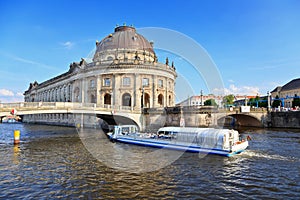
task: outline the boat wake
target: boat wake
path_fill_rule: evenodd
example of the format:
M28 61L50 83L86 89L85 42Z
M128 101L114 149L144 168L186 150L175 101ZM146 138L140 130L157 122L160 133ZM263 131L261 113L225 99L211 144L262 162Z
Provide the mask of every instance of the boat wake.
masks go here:
M252 150L248 150L242 153L243 156L251 158L255 157L271 160L275 160L288 161L297 162L295 161L300 161L298 158L289 156L287 157L288 156L283 156L275 154L269 154L264 152L264 153Z

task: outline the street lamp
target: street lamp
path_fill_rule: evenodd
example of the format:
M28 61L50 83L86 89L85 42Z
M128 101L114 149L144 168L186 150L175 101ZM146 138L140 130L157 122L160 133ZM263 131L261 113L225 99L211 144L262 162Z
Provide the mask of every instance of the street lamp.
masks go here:
M271 92L267 91L267 95L268 105L268 111L270 111L270 106L271 108L270 103L270 93Z

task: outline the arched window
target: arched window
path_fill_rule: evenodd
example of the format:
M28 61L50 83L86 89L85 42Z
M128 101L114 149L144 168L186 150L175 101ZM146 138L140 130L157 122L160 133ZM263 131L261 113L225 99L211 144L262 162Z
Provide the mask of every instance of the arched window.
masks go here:
M171 106L172 104L172 99L170 94L169 97L169 104L168 102L169 105L167 106Z
M131 106L131 95L129 93L125 93L124 95L123 93L122 100L122 106Z
M90 98L91 102L92 103L96 103L96 98L94 94L91 94L91 98L90 96L91 100Z
M163 97L162 93L161 95L160 93L158 96L158 103L160 106L164 106Z
M112 61L114 58L112 56L108 56L107 59L108 61Z
M146 108L150 108L150 95L148 93L144 93L144 98L143 107Z
M111 94L107 93L104 95L104 104L112 105L111 104Z
M79 96L80 90L77 86L74 91L75 101L74 99L75 102L79 102Z

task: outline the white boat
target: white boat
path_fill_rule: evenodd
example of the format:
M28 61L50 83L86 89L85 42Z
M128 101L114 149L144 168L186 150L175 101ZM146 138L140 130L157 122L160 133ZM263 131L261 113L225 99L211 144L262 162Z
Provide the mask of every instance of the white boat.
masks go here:
M200 153L215 154L225 156L231 156L239 153L245 150L248 146L248 140L241 140L238 131L227 129L203 128L181 127L165 127L161 128L155 133L139 133L138 128L134 125L122 125L120 126L115 126L112 132L107 133L108 137L113 141L144 146L154 147L159 148L164 148L183 151Z

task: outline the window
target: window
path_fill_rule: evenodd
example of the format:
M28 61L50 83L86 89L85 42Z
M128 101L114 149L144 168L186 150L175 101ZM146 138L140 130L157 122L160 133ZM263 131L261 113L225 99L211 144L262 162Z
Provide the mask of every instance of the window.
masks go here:
M131 95L129 93L125 93L124 95L123 93L122 100L122 106L131 106Z
M104 86L110 86L111 83L110 78L105 78L104 81Z
M158 96L158 104L161 106L165 105L164 104L163 100L163 96L164 95L160 94Z
M112 105L111 104L111 94L107 93L104 95L104 104Z
M93 88L95 87L95 80L90 80L90 87Z
M149 86L149 78L143 78L142 81L142 86Z
M107 59L108 61L112 61L113 59L113 57L112 56L108 56Z
M161 88L163 87L163 81L164 80L160 79L158 81L158 87Z
M123 80L123 86L130 86L130 81L131 83L130 77L124 77Z

